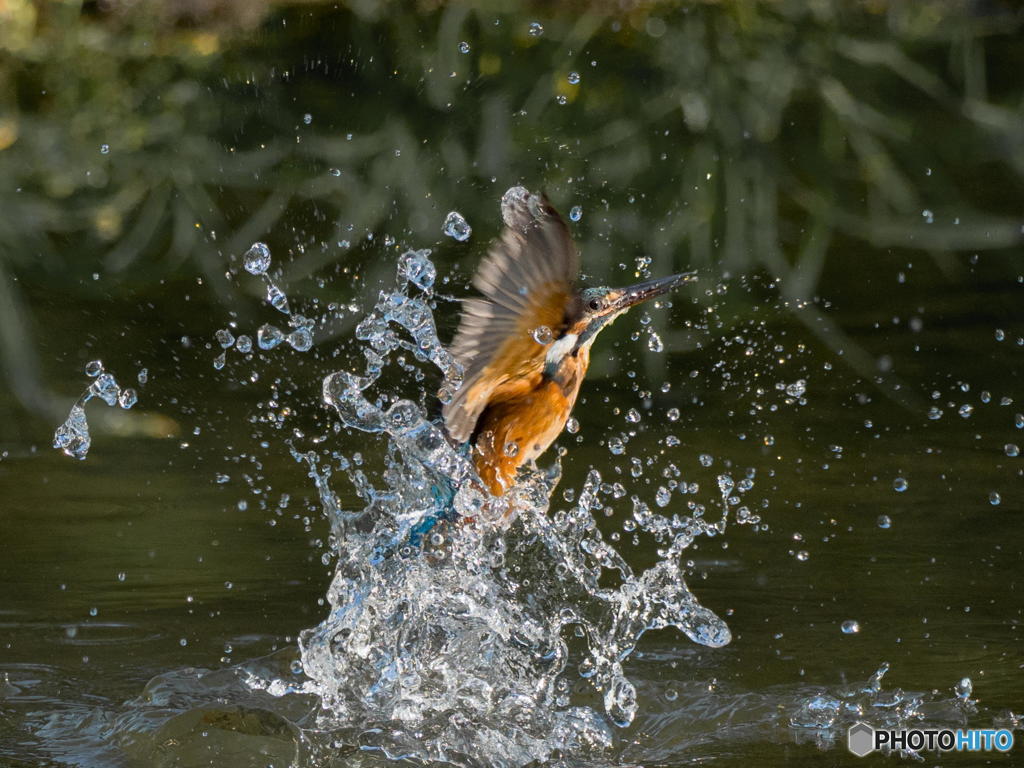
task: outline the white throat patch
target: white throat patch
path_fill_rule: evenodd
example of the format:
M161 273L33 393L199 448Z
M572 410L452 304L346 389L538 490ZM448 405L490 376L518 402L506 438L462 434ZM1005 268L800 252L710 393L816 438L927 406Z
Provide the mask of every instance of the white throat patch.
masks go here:
M556 342L552 343L547 352L545 360L546 364L550 366L555 366L561 361L563 357L571 352L575 346L579 336L570 333L560 338Z

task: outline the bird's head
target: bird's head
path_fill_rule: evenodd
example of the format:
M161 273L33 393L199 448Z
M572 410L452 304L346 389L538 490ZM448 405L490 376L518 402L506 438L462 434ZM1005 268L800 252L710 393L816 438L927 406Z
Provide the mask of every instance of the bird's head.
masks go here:
M597 334L619 316L637 304L662 295L686 283L696 281L696 272L687 272L647 281L623 288L594 287L585 289L580 293L577 319L569 326L568 333L575 334L577 338L576 346L587 346L592 343Z

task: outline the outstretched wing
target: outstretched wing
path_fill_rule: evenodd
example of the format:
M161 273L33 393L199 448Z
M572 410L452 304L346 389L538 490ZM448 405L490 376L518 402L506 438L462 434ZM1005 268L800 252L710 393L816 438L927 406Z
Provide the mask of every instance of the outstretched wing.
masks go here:
M546 354L546 346L537 343L530 334L540 326L548 326L557 336L565 322L566 311L573 296L573 284L578 272L578 256L566 224L546 199L518 187L508 191L501 202L505 228L480 265L472 282L485 298L465 300L458 330L451 346L452 353L464 368L464 383L442 412L452 439L461 442L470 439L481 413L495 389L540 367L531 364Z

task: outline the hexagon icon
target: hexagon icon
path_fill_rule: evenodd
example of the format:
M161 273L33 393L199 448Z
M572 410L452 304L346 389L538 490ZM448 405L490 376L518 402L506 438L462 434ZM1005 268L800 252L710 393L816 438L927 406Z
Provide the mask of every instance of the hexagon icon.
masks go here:
M874 751L874 729L869 725L863 722L859 722L848 728L848 748L850 752L859 757L863 757Z

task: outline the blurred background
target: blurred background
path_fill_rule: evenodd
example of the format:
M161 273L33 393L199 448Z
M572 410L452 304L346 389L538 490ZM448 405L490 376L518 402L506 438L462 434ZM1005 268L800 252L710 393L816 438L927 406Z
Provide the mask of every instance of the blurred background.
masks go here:
M0 0L0 511L5 662L10 684L37 697L6 725L10 760L38 753L40 713L88 706L66 692L70 684L110 703L134 696L153 673L188 665L211 666L287 646L316 616L330 570L321 559L326 537L311 484L259 416L268 395L292 408L299 431L320 425L319 380L351 359L353 329L408 248L432 248L439 275L441 337L449 339L470 275L500 223L498 200L515 183L544 191L572 222L590 282L615 284L692 267L702 283L674 308L619 321L596 358L565 466L567 484L614 460L607 448L632 404L654 411L632 446L660 446L670 430L683 435L683 450L769 466L763 532L742 531L716 570L698 563L697 592L730 620L738 639L709 675L751 692L798 680L830 684L899 658L905 686L945 690L959 677L987 675L986 712L1021 711L1021 472L1024 330L1024 49L1019 5L999 0L630 2L277 2L273 0ZM263 284L240 271L240 257L256 239L270 245L276 281L316 322L316 352L213 367L219 327L250 332L269 319ZM52 433L87 383L82 367L98 357L124 384L147 379L131 412L90 405L94 454L80 464L50 449ZM808 394L801 408L765 407L765 395L802 379ZM763 738L780 759L798 747L781 718ZM455 209L474 229L466 243L443 235L443 221ZM717 748L743 762L768 746ZM864 633L838 630L849 619L860 619ZM661 414L683 406L683 418L672 425Z

